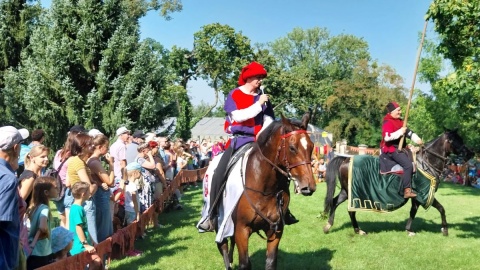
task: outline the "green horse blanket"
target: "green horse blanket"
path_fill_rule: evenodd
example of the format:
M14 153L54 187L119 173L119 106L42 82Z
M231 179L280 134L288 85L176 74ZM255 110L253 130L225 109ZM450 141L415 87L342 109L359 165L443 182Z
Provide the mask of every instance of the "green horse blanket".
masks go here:
M351 158L349 166L348 193L348 211L365 211L388 212L393 211L403 206L408 200L404 199L400 194L401 184L401 175L391 174L381 174L379 166L379 158L367 155L356 155ZM413 174L412 181L412 188L417 194L416 200L427 210L433 202L436 189L436 181L435 177L421 170L417 167L417 172Z

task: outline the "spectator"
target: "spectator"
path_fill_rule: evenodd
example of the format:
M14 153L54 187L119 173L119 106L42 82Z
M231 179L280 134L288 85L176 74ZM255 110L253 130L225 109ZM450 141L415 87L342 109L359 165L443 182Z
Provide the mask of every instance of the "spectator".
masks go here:
M32 147L38 145L42 145L45 139L45 133L43 129L37 129L33 131L32 130L31 137L32 141L29 145L29 147Z
M71 157L68 162L66 185L71 186L78 182L83 182L88 183L90 189L89 194L94 195L97 189L97 184L92 182L90 177L91 173L90 169L87 165L86 162L93 153L93 139L88 135L84 133L79 133L73 139L70 148ZM95 243L98 243L95 223L96 213L95 203L90 199L85 202L84 207L88 224L88 229L91 237ZM66 193L64 202L66 209L70 208L74 200L73 193ZM68 225L68 218L67 223Z
M52 252L54 256L54 261L59 261L63 259L67 258L68 255L73 245L73 240L74 236L73 232L70 231L60 226L52 229L51 234L51 240Z
M224 150L222 146L219 142L220 141L215 140L212 147L212 159L216 156L221 153L223 153Z
M125 127L119 127L116 132L117 139L110 147L109 151L110 155L113 159L114 163L113 164L115 181L116 187L110 191L113 193L119 186L120 180L124 179L122 173L127 164L126 159L126 146L130 136L130 131ZM115 213L115 198L110 199L110 210L112 214ZM116 194L122 194L121 192L119 193Z
M200 147L200 168L203 168L207 166L210 160L209 152L211 151L211 148L208 147L208 141L207 143L206 139L203 139L201 144Z
M101 269L102 264L99 256L95 252L94 244L90 236L89 231L87 228L86 214L84 209L82 206L90 196L90 186L88 183L81 181L76 181L72 186L72 192L74 199L74 201L71 207L69 215L69 229L74 235L73 245L71 251L70 250L71 255L75 255L85 251L92 255L92 262L88 268L92 270L97 269Z
M130 224L137 220L137 223L140 219L140 204L139 197L137 192L142 185L141 181L142 177L141 171L142 169L141 165L136 162L133 162L128 164L126 168L128 180L125 189L125 215L127 224Z
M14 126L4 126L0 128L0 220L0 269L11 269L20 268L19 261L23 262L24 257L19 244L20 226L20 206L19 202L23 201L19 195L18 188L18 181L15 176L15 172L18 168L18 159L21 147L20 143L28 137L28 131L24 129L17 130Z
M114 181L113 162L112 157L108 154L109 140L105 135L101 134L93 137L93 142L94 150L92 156L87 160L87 165L91 172L91 180L99 187L92 197L96 210L95 221L98 243L106 239L113 234L113 230L112 215L109 202L110 202L110 187L114 187L115 179ZM105 170L100 159L105 156L105 160L109 166L109 171Z
M126 163L128 164L134 162L138 154L138 153L137 149L140 144L144 143L144 141L147 136L141 130L137 130L133 133L132 138L132 142L126 146Z
M325 179L326 173L326 167L325 160L322 158L319 159L318 168L318 174L319 182L322 182L325 181L321 179Z
M56 181L53 177L39 177L35 182L33 190L32 202L26 213L30 220L30 229L28 237L29 245L32 251L27 260L27 270L34 269L47 265L53 261L53 255L51 245L51 234L50 230L51 226L51 214L49 206L49 200L53 198L57 198L59 190L55 185Z
M145 211L149 206L153 204L153 200L155 180L155 174L154 170L156 169L156 165L152 154L152 150L147 142L139 145L137 158L135 160L141 167L141 172L144 179L142 191L140 193L141 212Z
M68 164L68 161L71 156L70 147L74 138L79 132L74 129L77 126L73 126L67 134L67 138L64 145L62 149L58 150L55 155L53 162L53 166L58 172L58 174L61 179L63 186L61 187L65 189L63 197L58 200L54 200L52 201L55 205L60 217L60 225L64 227L64 228L68 228L67 219L68 213L68 209L65 208L65 202L66 194L70 194L70 188L66 186L66 180Z
M29 207L31 203L31 197L35 179L41 175L42 169L46 167L48 163L49 148L43 145L34 145L31 149L25 158L25 169L19 177L19 183L20 195L26 202Z

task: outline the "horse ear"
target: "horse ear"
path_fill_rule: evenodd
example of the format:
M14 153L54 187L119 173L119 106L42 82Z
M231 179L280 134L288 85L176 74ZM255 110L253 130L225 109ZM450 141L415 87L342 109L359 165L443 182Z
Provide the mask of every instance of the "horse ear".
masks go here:
M311 111L308 112L303 115L302 120L301 128L306 130L308 126L308 123L310 119L311 113Z
M284 125L289 125L290 123L289 119L284 117L283 113L282 115L281 113L281 120Z

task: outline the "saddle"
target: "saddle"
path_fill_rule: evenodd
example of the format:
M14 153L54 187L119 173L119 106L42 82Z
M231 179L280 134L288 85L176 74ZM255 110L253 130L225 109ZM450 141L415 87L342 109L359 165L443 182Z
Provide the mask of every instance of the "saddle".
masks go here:
M225 178L228 178L229 175L234 166L240 158L244 156L244 155L248 150L252 148L253 142L251 142L242 146L233 153L228 163L227 168L225 172Z

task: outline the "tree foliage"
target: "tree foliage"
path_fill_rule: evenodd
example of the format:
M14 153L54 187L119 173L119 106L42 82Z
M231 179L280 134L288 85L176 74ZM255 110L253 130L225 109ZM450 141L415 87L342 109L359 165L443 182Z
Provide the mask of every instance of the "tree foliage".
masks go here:
M92 0L80 1L59 0L53 2L51 8L40 15L32 32L28 49L21 56L21 62L17 68L9 70L5 73L5 87L3 91L6 105L6 115L26 127L31 128L42 126L55 141L47 141L49 145L58 146L69 127L74 124L83 124L88 128L96 127L111 135L121 125L126 125L132 128L154 129L172 112L170 104L174 103L174 96L166 90L168 84L173 83L168 61L168 52L157 42L150 39L139 41L139 24L138 19L151 9L159 10L166 8L163 12L174 11L181 7L177 1L133 1L138 4L136 10L130 1L110 0L101 2Z

